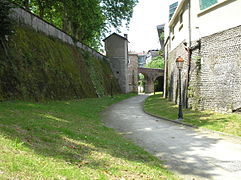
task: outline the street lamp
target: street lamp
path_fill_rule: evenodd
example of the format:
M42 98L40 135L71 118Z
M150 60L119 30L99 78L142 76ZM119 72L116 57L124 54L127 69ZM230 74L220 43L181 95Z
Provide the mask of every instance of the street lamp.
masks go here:
M178 116L178 120L183 120L182 104L181 88L181 71L183 67L184 61L184 59L179 56L176 60L176 64L179 71L179 78L178 82L179 90L179 107Z

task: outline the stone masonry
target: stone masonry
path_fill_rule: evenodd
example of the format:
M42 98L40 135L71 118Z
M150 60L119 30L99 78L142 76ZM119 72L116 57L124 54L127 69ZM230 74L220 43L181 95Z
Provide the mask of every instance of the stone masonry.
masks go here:
M123 93L127 93L131 91L129 91L129 86L128 67L128 41L126 37L123 37L115 33L111 34L111 35L104 39L105 45L106 55L109 59L111 68L115 77L118 81L121 89Z
M136 92L137 94L138 90L138 55L136 54L130 54L129 52L128 59L129 57L128 68L129 84L129 91L132 92Z
M16 8L12 9L12 14L10 15L13 19L19 23L21 23L29 26L35 30L43 33L47 35L61 40L62 41L71 45L75 45L79 48L89 52L98 59L107 60L107 58L103 55L91 48L84 44L80 42L74 42L72 37L68 34L64 32L60 29L51 24L32 13L25 10L25 9L18 7L20 8Z
M220 32L219 32L209 36L201 38L201 44L200 49L195 49L192 53L191 61L190 82L189 89L188 87L189 106L195 109L205 110L206 109L221 112L231 112L241 108L241 26L240 26ZM169 98L177 103L178 96L177 82L178 72L175 63L176 57L181 56L185 59L184 67L182 72L183 96L185 93L185 84L187 80L187 52L182 43L179 46L169 53L167 63L168 68L167 75L167 93ZM196 46L196 42L192 42L192 46Z
M138 73L140 73L144 75L146 83L145 81L145 93L153 93L154 91L154 84L155 80L159 77L163 77L164 75L164 70L160 69L148 68L139 67L138 69Z

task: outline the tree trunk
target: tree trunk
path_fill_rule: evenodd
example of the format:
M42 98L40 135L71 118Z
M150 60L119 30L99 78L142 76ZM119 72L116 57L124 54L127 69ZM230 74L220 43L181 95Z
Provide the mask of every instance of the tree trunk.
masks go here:
M39 14L40 18L44 19L42 18L44 18L45 7L44 6L44 2L43 2L40 0L36 1L38 2L39 10Z
M24 0L23 5L25 9L29 11L30 9L29 4L29 0Z
M8 56L8 53L7 48L5 44L3 39L1 38L0 37L1 44L5 53L6 56Z
M39 14L40 18L42 18L43 20L44 16L44 8L43 7L39 7L39 12L40 10Z

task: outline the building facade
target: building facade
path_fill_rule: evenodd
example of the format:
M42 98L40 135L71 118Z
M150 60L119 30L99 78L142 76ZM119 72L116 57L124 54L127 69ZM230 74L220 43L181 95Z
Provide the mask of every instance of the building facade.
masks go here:
M109 59L110 65L112 70L115 77L118 81L121 89L123 93L128 93L129 91L129 87L128 68L128 41L127 36L125 37L119 35L115 33L112 34L103 40L105 43L105 47L106 55Z
M118 34L114 33L104 39L105 45L106 55L109 59L109 62L112 70L115 77L118 81L120 86L123 93L136 92L138 92L138 55L134 53L128 53L128 39L126 33L123 37Z
M157 28L158 35L161 48L159 49L162 51L164 51L164 32L165 24L160 24L162 25L158 25Z
M140 67L144 67L147 63L146 64L147 55L144 51L143 53L138 53L138 66Z
M175 59L179 56L183 57L185 61L182 73L182 89L183 101L185 105L197 109L208 109L216 111L229 112L235 111L241 108L241 22L239 18L241 4L241 0L181 0L172 17L165 27L165 71L164 96L175 102L178 101L177 75L178 70L175 64Z

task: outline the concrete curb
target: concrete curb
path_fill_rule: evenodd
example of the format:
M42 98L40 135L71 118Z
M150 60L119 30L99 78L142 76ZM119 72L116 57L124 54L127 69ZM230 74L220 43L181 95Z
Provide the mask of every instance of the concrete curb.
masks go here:
M158 118L158 119L167 121L171 122L185 126L200 130L201 131L211 132L211 133L224 136L237 140L241 142L241 137L230 134L217 131L205 128L200 127L186 123L176 120L173 120L166 118L161 117L150 113L146 111L145 112L144 105L145 102L147 100L145 99L142 104L142 108L143 112L153 117Z

